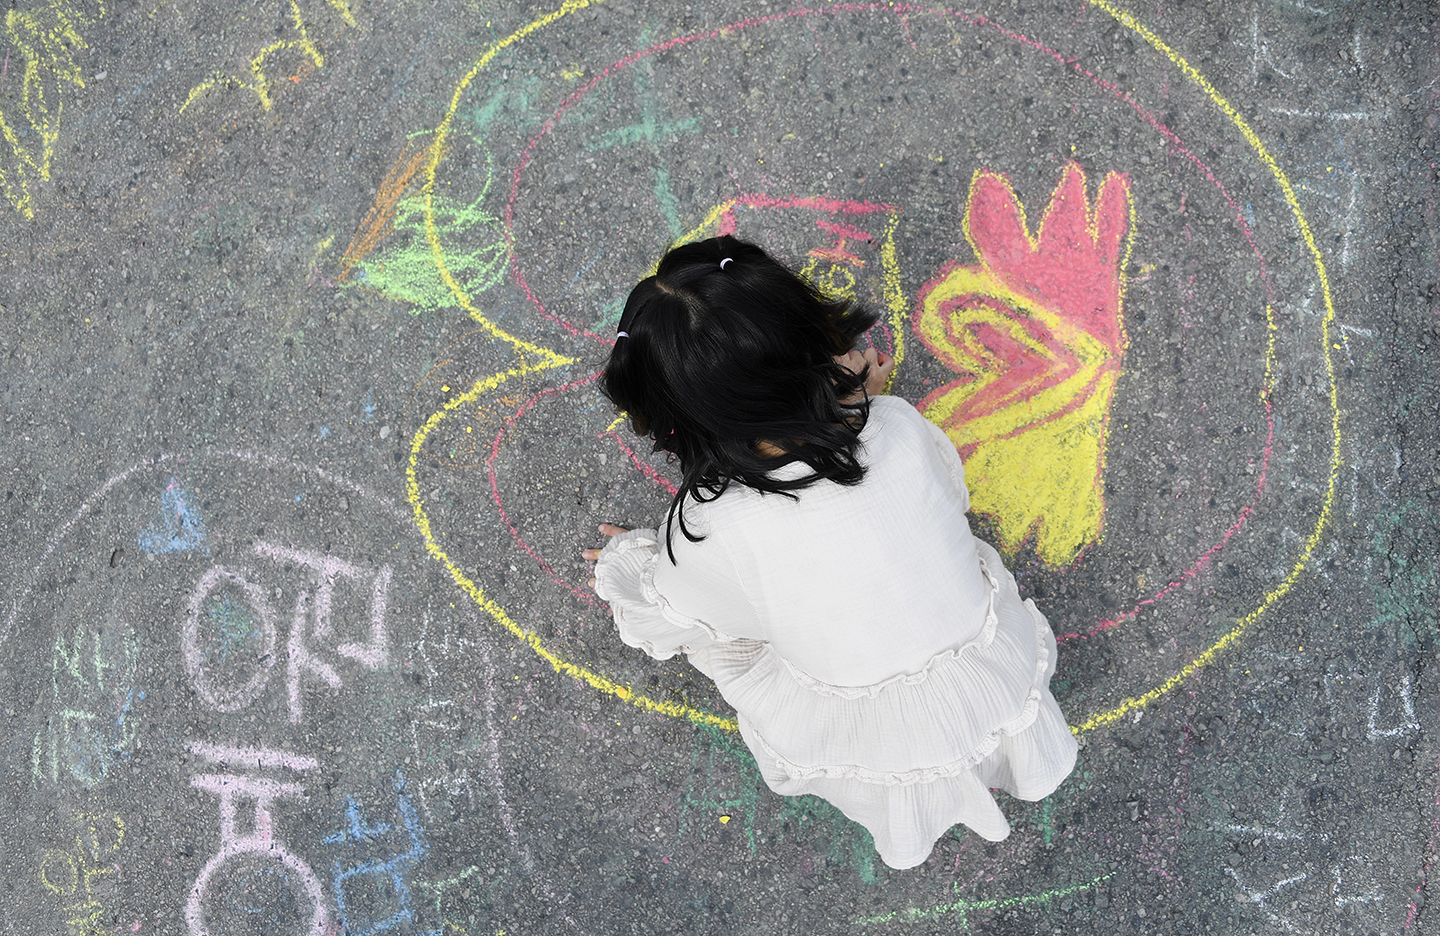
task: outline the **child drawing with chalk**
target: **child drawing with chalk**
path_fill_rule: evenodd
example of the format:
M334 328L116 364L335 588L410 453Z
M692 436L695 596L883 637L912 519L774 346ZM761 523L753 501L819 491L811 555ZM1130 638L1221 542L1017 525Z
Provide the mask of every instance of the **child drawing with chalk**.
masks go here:
M946 830L961 822L986 840L1001 841L1011 829L989 790L996 787L1027 801L1048 796L1075 766L1076 743L1049 689L1057 643L1045 617L1019 591L995 550L972 535L965 516L969 501L961 461L946 435L901 398L883 395L894 359L855 346L877 317L856 304L827 298L758 247L726 236L675 247L630 294L600 386L605 396L628 415L634 430L677 459L684 478L658 530L600 526L610 541L581 555L597 562L592 587L610 605L622 641L662 660L683 652L736 710L740 733L774 793L820 795L870 831L882 860L898 870L920 865Z

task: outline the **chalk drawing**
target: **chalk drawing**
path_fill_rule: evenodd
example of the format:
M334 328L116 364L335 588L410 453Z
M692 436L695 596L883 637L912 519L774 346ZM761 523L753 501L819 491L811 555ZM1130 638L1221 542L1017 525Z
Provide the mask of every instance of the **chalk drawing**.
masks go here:
M426 157L426 149L411 150L411 141L407 143L379 187L375 201L357 229L343 255L338 279L343 283L356 263L366 257L393 228L395 215L399 200L421 167Z
M1428 804L1430 835L1424 855L1420 877L1409 898L1405 924L1401 936L1409 936L1418 913L1425 903L1438 844L1440 844L1440 784L1438 784ZM1440 777L1440 771L1435 775Z
M20 74L19 95L8 95L19 107L0 111L0 128L10 152L0 159L0 187L13 209L27 218L34 218L32 183L49 180L54 150L60 134L60 123L66 99L86 86L76 54L89 47L79 31L95 24L106 12L103 2L45 0L22 9L12 4L6 13L4 53L7 73L12 51Z
M329 637L334 631L332 612L336 580L342 578L358 581L369 588L370 615L367 639L363 642L346 642L336 647L336 653L355 660L374 670L389 662L385 621L389 586L394 570L385 564L374 570L366 570L337 557L283 547L265 542L256 542L253 547L256 553L284 563L293 563L313 571L318 581L314 595L315 601L313 629L316 636Z
M441 931L452 930L464 934L468 931L454 920L445 917L442 909L447 891L458 889L462 899L468 900L471 888L470 879L483 871L478 865L469 865L456 874L442 881L416 881L416 886L422 890L434 895L434 905L433 912L437 918L443 919ZM473 923L475 917L471 913L469 922Z
M1411 677L1408 673L1402 677L1398 690L1403 720L1393 727L1383 727L1377 724L1380 717L1380 704L1383 686L1377 687L1369 702L1366 737L1373 742L1383 738L1403 737L1422 728L1417 720L1412 695Z
M126 825L118 814L95 814L77 813L72 817L77 829L73 847L67 850L51 849L44 854L39 871L39 878L44 888L63 900L62 909L67 916L64 921L76 936L98 936L115 932L112 917L94 892L95 879L119 871L118 856L124 842Z
M946 431L964 459L973 510L995 516L1000 544L1012 551L1033 536L1036 553L1051 566L1065 565L1100 538L1103 525L1103 470L1111 402L1126 343L1122 311L1125 264L1133 234L1128 178L1113 172L1103 181L1091 207L1082 169L1068 165L1033 235L1017 196L1005 178L988 170L975 171L962 224L979 263L967 266L952 265L928 282L918 296L914 323L925 346L961 377L929 393L918 405L923 414Z
M1257 905L1272 923L1291 933L1302 932L1284 912L1270 903L1285 890L1308 880L1309 874L1305 872L1287 877L1265 888L1258 888L1249 884L1231 867L1223 869L1235 882L1239 898Z
M1345 860L1337 863L1331 868L1333 882L1330 892L1335 908L1343 910L1349 906L1383 902L1384 897L1379 891L1371 875L1365 874L1372 867L1373 859L1368 856L1351 856ZM1362 891L1353 888L1359 878L1369 884L1369 888ZM1346 869L1358 865L1360 869L1356 872L1350 872Z
M247 547L230 537L226 565L212 565L192 551L199 568L181 584L174 631L186 670L180 702L201 712L240 709L275 681L276 657L288 644L292 603L303 594L304 647L349 680L348 664L362 671L391 665L389 619L396 614L393 566L293 546L273 535ZM191 934L229 932L228 926L329 936L337 934L328 878L317 876L293 829L284 835L286 808L313 793L299 777L322 768L316 756L233 735L247 720L222 720L229 736L198 737L181 743L202 766L188 780L192 789L219 801L219 838L189 865L190 884L170 896ZM41 735L30 766L44 782L65 781L73 763L77 780L100 774L97 757L84 755L84 732L123 720L122 742L133 733L134 709L123 709L127 699L139 700L139 639L126 620L89 621L32 603L39 582L52 589L46 569L85 539L96 516L114 508L119 489L132 494L164 487L173 465L194 460L162 454L119 471L86 497L70 517L59 517L36 565L25 571L0 636L54 632L50 680L36 685L42 715L48 706L63 713L88 709L95 717L71 720L70 731L81 754L67 754L63 723L52 721L58 740L52 766L49 727ZM119 922L108 894L119 873L101 821L99 842L85 858L80 850L60 846L25 871L63 905L73 932L114 933ZM324 481L346 504L365 502L369 517L389 523L397 550L407 538L408 513L366 489L326 471L251 452L209 452L205 470L236 466L275 486L282 503L290 490L314 490ZM95 590L65 594L69 607L95 607ZM99 577L105 597L117 598L113 574ZM301 479L300 485L275 483L286 472ZM145 566L144 574L163 573L163 563ZM131 931L142 931L145 921L136 920ZM464 933L451 924L446 933ZM237 483L234 490L257 489Z
M1411 501L1378 513L1371 538L1372 550L1378 568L1373 568L1370 577L1374 583L1372 593L1376 612L1368 625L1385 633L1391 646L1409 652L1433 650L1440 633L1440 620L1435 599L1440 582L1440 557L1435 556L1432 545L1440 529L1433 506L1423 502Z
M466 806L473 808L476 800L469 770L462 761L471 751L465 741L467 721L453 698L435 698L435 686L439 675L432 661L428 647L430 619L428 614L423 614L418 637L414 642L414 653L422 663L426 679L426 699L417 706L410 720L411 745L416 774L412 779L426 822L436 821L429 803L429 793L439 792L446 801L463 797ZM451 633L443 632L434 649L443 657L451 653ZM455 638L456 645L464 645L470 642Z
M227 863L247 860L277 876L288 887L296 880L309 907L307 933L311 936L327 934L331 919L320 881L309 865L285 847L274 832L271 808L275 800L307 798L303 784L239 774L201 774L191 777L191 786L219 797L220 827L219 848L201 869L192 886L183 912L191 936L208 936L212 926L206 906L211 897L212 881L227 882L233 872L219 873ZM319 766L313 759L283 751L254 749L250 753L264 766L281 766L298 772ZM191 752L214 762L227 762L233 750L192 743ZM242 826L237 820L237 803L253 803L249 821Z
M993 912L1041 905L1090 890L1114 876L1115 871L1083 883L1035 894L977 900L961 898L931 907L910 909L858 918L851 922L858 924L872 924L928 920L957 915L955 924L961 927L969 927L969 915L981 911Z
M190 495L172 478L161 498L160 513L156 523L142 532L138 540L139 546L152 556L173 552L180 552L198 549L209 555L209 550L205 543L206 532L203 520Z
M1336 316L1327 269L1313 233L1289 179L1259 137L1229 101L1223 97L1210 81L1145 25L1106 0L1086 0L1164 55L1188 80L1197 85L1235 127L1270 172L1280 188L1310 255L1326 308L1320 323L1319 346L1325 363L1330 411L1330 459L1325 489L1314 526L1304 540L1299 553L1281 583L1267 591L1259 605L1238 620L1234 627L1178 672L1150 690L1126 700L1110 710L1093 715L1077 726L1081 731L1112 723L1168 694L1237 641L1277 602L1286 596L1305 571L1323 535L1333 509L1342 451L1340 413L1329 329ZM1274 349L1273 338L1266 352L1266 377L1273 373Z
M239 711L254 702L264 690L274 663L277 634L276 616L263 589L242 574L217 565L206 571L192 592L188 615L182 628L181 645L187 672L198 695L204 703L220 712ZM229 686L215 683L216 664L205 651L212 641L202 641L203 618L216 622L222 636L218 663L227 665L237 636L248 646L247 653L235 652L236 660L254 660L253 673L237 685ZM243 596L243 605L228 595L207 603L214 592L222 586Z
M500 329L475 307L447 266L446 252L433 217L434 192L447 134L472 82L502 51L591 3L580 0L558 7L490 46L457 86L448 109L436 131L425 173L426 231L436 266L460 306L497 339L510 344L521 358L517 364L476 382L470 390L453 397L414 433L407 473L407 494L428 550L450 573L453 579L496 623L522 641L559 672L642 709L733 729L731 720L678 703L661 701L564 657L492 599L445 551L433 532L421 495L415 468L427 438L450 415L513 379L568 362L557 352L523 341ZM1325 265L1290 181L1247 122L1202 74L1135 18L1104 0L1090 0L1090 4L1163 55L1188 82L1197 86L1250 147L1278 185L1310 257L1326 309L1317 326L1329 389L1331 461L1313 528L1299 540L1298 551L1279 583L1266 591L1256 606L1190 661L1149 688L1084 718L1072 728L1081 733L1106 726L1161 700L1243 638L1260 619L1293 588L1314 555L1333 506L1341 440L1338 399L1328 331L1335 314ZM513 174L511 196L505 212L506 230L513 230L515 195L538 142L558 124L566 111L604 79L649 57L697 42L805 17L868 14L901 16L927 14L1000 35L1059 63L1066 71L1107 91L1151 126L1218 188L1236 211L1235 224L1255 250L1264 283L1269 287L1264 261L1243 214L1210 169L1170 130L1123 89L1088 71L1074 59L985 19L949 10L894 4L834 4L819 9L801 8L739 21L715 30L679 37L631 54L598 73L568 97L522 152ZM1111 207L1102 212L1116 252L1130 229L1124 183L1113 180L1099 198L1101 206L1124 204L1124 226ZM1269 393L1277 360L1270 301L1264 304L1270 337L1263 350L1266 380L1259 402L1268 421L1273 407ZM1118 258L1106 268L1115 281L1115 307L1105 333L1113 337L1111 373L1118 367L1116 349L1123 349L1123 324L1119 316L1120 264ZM1184 577L1199 574L1251 514L1252 505ZM519 283L542 315L545 307L519 274L512 240L512 261ZM1271 441L1268 435L1263 452L1267 467Z
M413 931L415 911L407 879L428 853L428 843L411 800L403 774L397 770L394 783L396 799L395 812L397 822L367 822L358 803L351 797L347 797L346 828L323 839L323 844L349 845L351 851L379 852L386 857L375 857L348 864L336 860L332 877L332 888L339 924L343 932L356 936L370 936L403 927L405 932ZM441 928L420 931L427 936L440 936Z
M247 708L264 692L275 660L279 629L276 616L263 588L242 573L217 565L204 572L192 593L187 618L182 628L181 644L187 670L198 695L207 705L223 713ZM364 640L338 642L333 651L372 670L384 667L389 659L385 615L393 569L387 565L370 571L334 556L293 549L262 541L253 545L254 552L275 562L299 566L315 575L314 591L299 590L286 639L286 687L290 722L299 723L303 717L303 693L305 680L315 678L338 691L344 683L335 667L315 653L311 638L334 641L339 636L332 616L337 581L359 582L370 605Z
M659 140L678 134L695 132L699 120L692 115L670 120L664 119L651 83L652 71L647 62L646 67L632 70L631 76L635 84L635 98L640 106L641 118L637 123L601 134L587 146L593 152L619 145L643 142L648 145L655 159L652 166L653 184L651 194L671 236L676 238L684 228L667 167L658 158L660 151ZM650 40L650 29L641 33L640 41L647 44Z
M310 35L310 25L296 0L290 0L288 7L291 38L278 39L264 46L250 58L246 75L228 75L218 71L209 79L191 88L179 110L181 115L194 103L217 89L235 89L248 90L254 94L263 111L270 111L274 103L272 95L275 69L288 67L282 63L287 59L299 65L296 73L285 77L298 84L307 74L323 67L325 60L320 48ZM356 27L357 23L346 0L325 0L346 28Z
M1276 787L1271 776L1263 771L1246 782L1268 791L1261 799L1267 818L1260 822L1229 822L1222 824L1234 853L1225 872L1235 881L1237 902L1253 906L1275 926L1286 931L1308 934L1317 931L1314 917L1302 922L1295 911L1312 914L1328 905L1336 908L1327 920L1344 920L1356 931L1386 931L1380 920L1387 902L1383 876L1377 875L1371 855L1385 843L1385 829L1345 830L1342 819L1326 812L1364 809L1363 805L1345 803L1346 795L1305 774L1300 788ZM1367 846L1363 835L1378 835L1380 840ZM1232 798L1221 810L1227 815L1235 802ZM1389 901L1404 892L1390 889Z
M580 933L586 933L564 906L571 894L561 897L542 868L538 867L529 850L521 840L513 812L510 806L501 765L499 741L500 733L496 723L496 671L489 644L483 640L474 642L479 648L484 666L485 690L483 703L487 738L488 772L496 801L497 811L511 848L518 858L524 873L534 877L542 894L556 907L561 918L571 930ZM444 887L436 886L437 911Z
M769 794L752 754L735 736L714 726L696 724L692 752L691 775L681 799L682 807L677 838L682 841L691 833L704 842L738 819L750 855L757 854L760 839L776 842L784 841L788 829L797 833L821 828L829 839L829 848L823 860L831 864L847 865L867 886L880 880L875 868L876 853L872 837L864 828L846 820L837 808L816 796L776 797Z
M1276 812L1273 826L1262 826L1251 824L1229 823L1224 826L1226 831L1244 838L1254 837L1265 840L1286 841L1303 841L1310 837L1308 833L1290 826L1286 801L1282 798L1276 801ZM1321 832L1314 836L1323 841L1328 841L1329 837L1327 833Z
M502 279L509 259L500 219L486 205L492 182L492 156L485 150L482 182L473 200L434 195L428 216L422 194L407 195L434 146L411 151L408 143L380 187L373 206L362 221L344 255L338 280L344 288L366 289L410 305L411 314L458 307L453 294L436 271L426 233L427 217L435 221L437 233L451 243L450 268L466 295L477 296ZM473 248L454 247L458 243L474 244Z
M201 741L191 741L185 746L189 752L209 762L224 766L248 767L252 766L256 769L282 768L298 772L317 769L319 765L315 758L278 750L215 744Z
M829 246L810 248L799 271L825 293L840 298L860 301L889 311L888 324L880 326L882 350L893 355L898 366L906 354L903 321L908 302L900 286L901 275L894 238L902 215L900 207L884 203L813 196L780 196L748 192L711 207L700 224L677 237L675 245L711 236L735 234L741 221L754 213L758 222L759 214L796 212L808 218ZM539 304L517 263L517 279L533 303Z
M34 735L31 760L33 783L58 783L63 772L88 787L105 779L115 761L127 758L136 738L134 707L146 694L135 685L139 643L133 628L122 625L96 629L82 620L67 628L57 621L50 690L50 713L45 727Z

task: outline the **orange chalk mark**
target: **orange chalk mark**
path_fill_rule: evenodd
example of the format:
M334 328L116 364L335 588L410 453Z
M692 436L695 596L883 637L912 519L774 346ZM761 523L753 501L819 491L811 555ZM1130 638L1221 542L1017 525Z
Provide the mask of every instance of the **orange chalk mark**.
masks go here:
M343 255L339 281L344 282L354 265L368 256L391 231L400 199L430 158L430 147L425 147L411 153L408 141L405 147L381 183L374 203L357 229Z

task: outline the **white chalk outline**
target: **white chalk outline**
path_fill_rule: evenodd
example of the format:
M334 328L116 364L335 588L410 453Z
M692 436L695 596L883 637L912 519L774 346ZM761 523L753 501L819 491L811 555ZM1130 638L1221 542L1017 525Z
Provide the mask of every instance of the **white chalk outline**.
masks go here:
M1411 732L1420 730L1421 726L1417 720L1413 703L1411 681L1407 672L1398 688L1406 721L1396 728L1384 729L1378 728L1376 722L1379 715L1379 701L1384 687L1383 683L1378 685L1370 700L1367 727L1367 739L1373 742L1383 738L1403 736Z

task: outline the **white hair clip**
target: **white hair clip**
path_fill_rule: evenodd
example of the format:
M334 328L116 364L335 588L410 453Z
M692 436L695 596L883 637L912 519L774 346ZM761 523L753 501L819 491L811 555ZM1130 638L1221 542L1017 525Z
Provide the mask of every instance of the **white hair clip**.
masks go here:
M720 268L722 271L727 263L733 262L733 258L728 257L721 260L720 264Z

